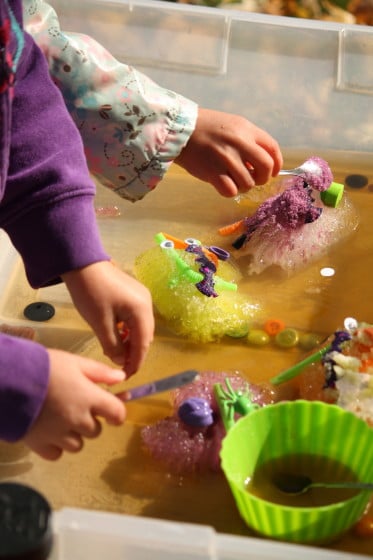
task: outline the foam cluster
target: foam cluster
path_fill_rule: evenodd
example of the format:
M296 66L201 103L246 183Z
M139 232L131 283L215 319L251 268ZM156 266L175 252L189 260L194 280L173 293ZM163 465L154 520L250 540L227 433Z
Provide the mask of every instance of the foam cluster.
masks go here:
M218 273L214 287L217 297L206 297L186 275L180 268L179 263L182 258L188 272L195 270L195 256L182 250L172 249L178 253L179 262L166 250L156 246L139 255L135 263L135 276L150 290L154 305L159 315L166 321L169 328L175 333L198 342L209 342L220 339L226 334L244 329L259 314L260 306L256 303L251 302L236 290L225 289L225 283L231 284L236 282L240 277L239 271L227 261L219 264Z
M220 470L220 459L219 455L222 441L226 434L224 426L219 414L219 408L215 398L213 388L215 384L222 383L228 376L232 387L236 391L245 391L250 390L252 400L260 405L267 404L273 401L273 395L269 386L262 386L250 384L237 372L232 373L207 371L202 373L194 382L175 391L173 395L173 415L165 418L151 425L144 426L141 433L143 442L151 456L171 472L177 474ZM207 425L195 426L184 422L179 413L180 408L186 402L197 398L204 401L207 407L211 409L214 422Z

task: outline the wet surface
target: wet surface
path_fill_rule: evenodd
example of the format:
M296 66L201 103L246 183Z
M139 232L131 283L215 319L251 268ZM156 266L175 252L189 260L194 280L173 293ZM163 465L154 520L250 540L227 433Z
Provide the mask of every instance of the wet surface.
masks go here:
M121 427L104 426L100 439L87 441L80 455L66 455L56 463L49 463L40 459L21 445L0 444L0 479L26 482L45 494L55 509L70 506L212 525L221 532L245 535L252 535L239 516L222 474L179 476L168 473L147 455L141 444L140 431L142 425L155 422L171 412L170 396L165 393L127 404L128 421ZM262 320L275 317L301 332L318 333L326 336L342 325L345 316L373 322L373 305L371 301L371 280L373 272L373 193L369 187L373 182L373 169L355 164L347 158L340 163L322 156L329 161L339 182L352 175L362 175L368 179L365 186L357 189L346 184L346 192L358 209L361 220L356 232L316 263L289 278L270 272L244 279L239 286L251 301L259 301L263 309ZM99 187L97 206L118 208L114 216L98 217L106 248L119 266L131 274L136 256L153 245L153 236L161 230L181 238L194 237L208 244L222 246L216 229L244 216L247 210L232 200L221 199L211 187L190 178L180 171L171 170L162 184L142 202L132 205ZM245 340L226 337L222 342L199 345L177 337L158 320L155 342L141 371L123 387L129 388L186 369L239 371L252 382L266 380L308 355L302 347L251 346ZM3 323L30 325L23 316L23 310L27 304L38 301L47 301L55 308L55 315L43 325L31 324L36 330L36 339L44 344L60 347L107 362L95 338L73 309L65 287L59 286L36 291L28 287L19 262L0 301L0 318ZM350 533L330 548L371 555L373 539L359 539ZM334 270L331 276L322 275L320 271L326 268ZM298 161L286 161L288 168Z

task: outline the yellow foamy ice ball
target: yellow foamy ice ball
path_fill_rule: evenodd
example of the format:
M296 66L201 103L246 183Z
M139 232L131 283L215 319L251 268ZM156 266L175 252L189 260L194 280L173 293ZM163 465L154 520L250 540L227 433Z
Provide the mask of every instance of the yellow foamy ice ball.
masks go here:
M224 288L224 282L235 283L239 278L239 272L228 262L220 261L217 273L214 277L215 283L214 288L219 297L209 297L201 293L197 288L195 284L191 279L198 271L198 266L195 262L195 255L184 251L177 251L177 257L182 259L186 263L189 275L181 270L172 254L158 246L146 251L137 258L135 264L135 275L151 292L154 305L158 312L167 322L169 326L176 334L185 336L195 341L202 342L209 342L220 338L226 335L242 332L250 325L253 319L259 313L259 305L249 301L236 290Z

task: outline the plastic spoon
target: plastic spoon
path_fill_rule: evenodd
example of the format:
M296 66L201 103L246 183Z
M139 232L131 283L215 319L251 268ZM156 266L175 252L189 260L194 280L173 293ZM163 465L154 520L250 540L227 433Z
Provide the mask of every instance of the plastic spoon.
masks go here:
M281 170L279 173L280 176L283 175L307 176L309 178L313 176L320 177L325 175L325 179L330 179L329 184L332 182L333 178L330 168L327 162L322 159L318 157L311 157L305 161L299 166L295 168L288 170Z
M373 483L353 482L337 482L333 483L325 482L313 482L312 479L306 476L289 474L284 473L276 476L273 481L277 488L281 491L288 494L295 495L302 494L313 488L319 487L319 488L342 489L347 489L368 490L373 491Z
M290 175L295 176L301 176L305 174L305 169L301 167L298 167L293 169L287 170L282 170L277 174L280 176Z
M175 389L192 382L198 377L199 373L197 370L185 370L174 375L141 385L134 388L122 391L121 391L115 395L125 402L146 397L158 393Z

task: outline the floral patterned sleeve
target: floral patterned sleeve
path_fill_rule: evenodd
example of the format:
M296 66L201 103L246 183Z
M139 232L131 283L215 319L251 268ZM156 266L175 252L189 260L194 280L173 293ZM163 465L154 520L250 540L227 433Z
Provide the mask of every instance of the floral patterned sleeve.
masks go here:
M141 199L158 184L172 162L178 155L187 142L194 129L197 116L197 107L195 103L169 90L162 88L134 68L121 63L91 37L80 34L61 31L57 15L52 7L42 0L23 0L25 30L29 32L47 57L51 75L61 91L68 109L81 134L90 171L99 181L122 197L132 201Z

